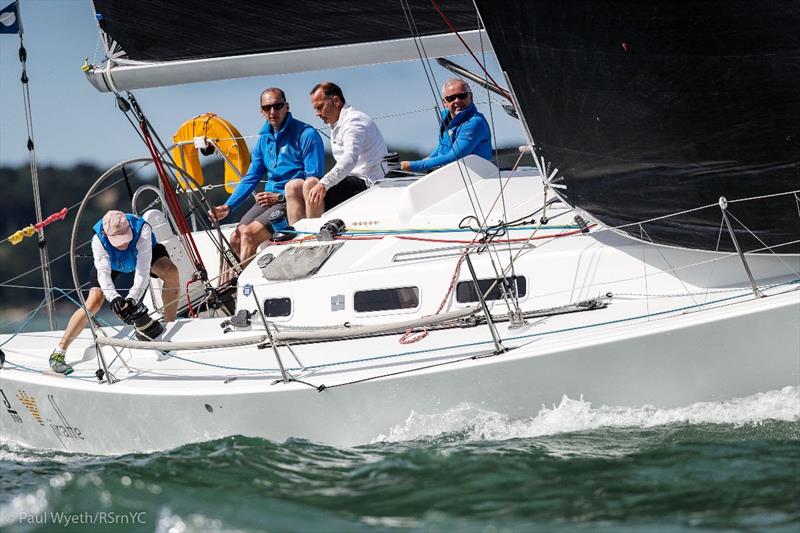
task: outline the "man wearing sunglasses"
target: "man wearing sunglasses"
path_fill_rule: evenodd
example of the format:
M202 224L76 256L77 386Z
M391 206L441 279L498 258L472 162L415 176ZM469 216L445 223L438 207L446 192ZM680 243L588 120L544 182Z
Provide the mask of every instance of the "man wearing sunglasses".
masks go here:
M401 170L415 172L425 172L450 163L471 154L477 155L490 161L493 159L492 152L491 131L485 118L475 107L469 85L463 80L456 78L446 81L443 87L442 100L445 108L441 114L439 139L436 147L425 159L414 161L401 161Z
M301 190L298 186L288 189L288 196L297 195L304 199L307 217L317 218L324 212L365 190L377 181L383 178L385 173L382 165L383 159L387 154L386 144L376 124L368 115L347 104L341 88L332 82L324 82L316 85L310 92L311 104L317 116L331 128L330 140L332 153L337 164L319 180L311 179L306 180Z
M255 194L255 204L243 217L230 239L232 249L241 258L243 267L256 252L259 245L272 237L274 232L273 223L292 224L305 216L303 204L286 196L287 190L295 181L301 185L304 180L322 175L324 167L324 147L321 137L313 126L292 118L284 92L278 88L268 88L262 92L260 99L260 110L266 121L259 133L259 137L252 151L250 168L225 203L209 210L209 217L215 220L221 220L245 201L266 173L267 179L264 191Z

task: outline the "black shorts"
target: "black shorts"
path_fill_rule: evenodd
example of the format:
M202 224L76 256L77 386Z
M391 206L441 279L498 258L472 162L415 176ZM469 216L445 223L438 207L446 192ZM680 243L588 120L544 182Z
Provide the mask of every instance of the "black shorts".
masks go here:
M169 254L163 244L159 243L153 246L152 253L151 266L159 259L163 257L169 258ZM95 267L93 267L90 274L91 280L90 288L101 288L97 277L97 271ZM111 275L112 281L116 279L122 272L112 270ZM157 277L151 271L150 276L152 279Z
M341 181L326 191L325 199L325 210L327 211L365 190L368 188L367 184L364 179L354 176L347 176Z
M272 228L270 218L273 212L281 210L286 214L286 202L274 204L268 207L264 207L257 204L250 208L241 219L239 223L241 225L247 225L255 221L259 223L271 232Z

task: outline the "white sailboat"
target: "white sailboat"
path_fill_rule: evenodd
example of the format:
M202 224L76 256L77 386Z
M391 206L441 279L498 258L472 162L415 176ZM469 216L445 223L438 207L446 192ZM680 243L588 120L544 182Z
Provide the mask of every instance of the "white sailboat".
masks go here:
M541 405L579 396L598 405L676 407L700 401L724 400L793 385L800 379L800 262L797 254L705 250L651 242L643 230L651 220L639 219L631 236L631 227L610 227L590 213L553 198L563 175L529 145L537 168L504 170L474 155L418 178L386 180L315 219L306 219L295 225L302 238L264 246L239 277L235 295L235 315L178 319L155 342L136 341L131 326L92 327L72 345L66 359L76 370L68 378L48 372L48 356L61 331L19 334L2 347L7 361L0 371L0 431L5 438L30 447L100 454L150 451L237 434L281 441L294 436L343 447L368 443L415 414L434 414L468 404L517 418L535 415ZM88 73L96 86L118 92L133 86L198 81L214 57L169 60L161 64L137 64L109 44L109 62ZM273 49L218 62L221 76L249 75L286 53L316 68L321 54L338 52L327 44L309 53ZM214 232L197 232L194 237L212 280L221 272ZM183 269L179 240L159 211L144 214ZM718 213L719 221L765 199L753 195L695 207ZM429 7L431 37L445 47L464 46ZM111 31L125 2L94 1L103 30ZM399 59L361 55L374 41L349 42L351 62ZM421 2L399 2L397 7L422 19ZM720 225L719 239L737 243L737 230ZM414 42L430 43L422 32L403 41L417 58ZM471 2L440 2L475 14ZM73 240L89 222L77 219ZM136 73L139 68L155 74L153 80ZM343 220L347 230L332 226L325 224ZM471 227L460 222L472 216Z

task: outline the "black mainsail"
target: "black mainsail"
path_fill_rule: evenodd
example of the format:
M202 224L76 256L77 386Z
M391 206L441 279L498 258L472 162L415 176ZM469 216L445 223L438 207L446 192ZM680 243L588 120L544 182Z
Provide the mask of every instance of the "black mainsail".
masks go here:
M475 0L501 67L506 71L539 154L563 176L564 198L611 226L629 224L716 203L721 195L733 200L800 190L800 3L793 0L705 0L701 2L621 0L508 0ZM784 245L800 238L800 209L795 195L791 194L730 205L730 213L737 217L736 234L746 251L773 245L778 253L799 252L798 244ZM630 235L680 247L732 250L732 241L725 231L720 237L721 211L716 206L625 229Z

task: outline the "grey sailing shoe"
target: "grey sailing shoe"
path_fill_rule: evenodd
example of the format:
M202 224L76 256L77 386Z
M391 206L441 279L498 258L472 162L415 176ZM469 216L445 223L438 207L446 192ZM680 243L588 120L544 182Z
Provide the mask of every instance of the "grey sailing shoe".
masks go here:
M49 359L49 363L51 368L54 372L63 374L68 375L73 372L73 367L65 363L65 353L59 350L54 350Z

